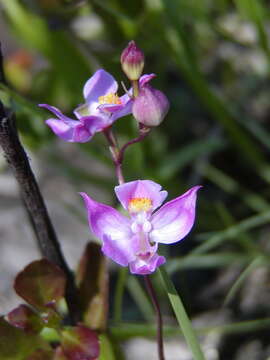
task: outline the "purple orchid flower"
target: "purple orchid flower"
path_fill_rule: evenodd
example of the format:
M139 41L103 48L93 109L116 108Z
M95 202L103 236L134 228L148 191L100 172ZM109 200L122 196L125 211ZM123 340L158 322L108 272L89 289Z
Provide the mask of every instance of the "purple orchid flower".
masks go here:
M196 193L201 186L195 186L182 195L168 202L161 207L160 206L167 196L167 191L161 190L163 188L158 184L149 180L137 180L120 185L115 187L115 192L118 199L124 208L129 213L130 217L128 218L110 206L97 202L91 198L85 193L81 193L85 203L88 214L88 219L91 230L103 243L102 249L103 253L121 266L129 266L131 273L145 275L154 272L156 268L165 263L165 257L157 255L158 243L171 244L179 241L185 237L190 231L194 223L195 217ZM159 207L158 211L154 211Z
M48 109L57 117L48 119L46 123L52 130L55 134L64 140L70 142L86 142L90 140L95 133L102 131L111 125L116 120L131 113L132 101L128 93L120 97L116 93L118 89L118 84L112 76L104 70L101 69L96 71L94 75L87 81L83 89L83 93L86 103L75 109L74 113L77 118L77 120L67 117L58 109L52 106L45 104L41 104L38 106Z

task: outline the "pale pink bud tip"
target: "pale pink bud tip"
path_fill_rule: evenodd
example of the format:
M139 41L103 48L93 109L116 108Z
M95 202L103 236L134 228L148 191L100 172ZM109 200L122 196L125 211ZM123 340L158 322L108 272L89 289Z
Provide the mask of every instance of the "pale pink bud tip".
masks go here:
M123 51L121 55L121 60L122 68L124 72L129 79L130 80L134 81L139 79L142 73L144 65L144 54L141 49L139 49L134 41L130 41L128 45Z

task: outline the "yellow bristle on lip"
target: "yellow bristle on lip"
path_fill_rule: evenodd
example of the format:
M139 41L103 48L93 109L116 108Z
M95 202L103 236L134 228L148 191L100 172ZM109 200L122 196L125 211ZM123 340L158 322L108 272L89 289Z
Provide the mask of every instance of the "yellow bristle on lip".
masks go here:
M150 198L134 198L129 201L128 210L131 212L135 213L139 212L144 211L146 212L150 210L152 206L152 202Z
M100 98L98 99L100 104L110 104L121 105L121 101L117 94L109 93L109 94L102 96L98 97Z

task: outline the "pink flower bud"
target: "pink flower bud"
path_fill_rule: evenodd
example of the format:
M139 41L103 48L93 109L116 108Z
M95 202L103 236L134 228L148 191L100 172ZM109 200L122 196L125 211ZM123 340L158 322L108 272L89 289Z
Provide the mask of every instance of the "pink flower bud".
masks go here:
M139 94L134 100L132 111L133 115L138 122L146 126L151 127L158 126L163 120L167 113L169 109L169 102L166 96L160 91L154 88L147 84L140 88Z
M144 54L137 46L134 41L130 41L128 45L123 51L121 55L121 60L122 68L128 79L132 81L137 80L140 78L144 65Z

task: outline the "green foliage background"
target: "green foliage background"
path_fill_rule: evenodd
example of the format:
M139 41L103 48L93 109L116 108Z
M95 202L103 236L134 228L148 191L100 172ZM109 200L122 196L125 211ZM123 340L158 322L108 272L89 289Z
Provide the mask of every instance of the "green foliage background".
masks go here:
M270 50L269 45L270 11L268 2L260 0L140 0L133 1L113 0L71 1L63 0L0 0L1 6L6 25L21 46L37 61L43 64L39 69L18 69L15 77L11 62L7 75L13 89L1 87L0 96L16 110L19 128L25 143L30 149L51 148L47 159L57 164L66 175L74 180L75 187L79 186L81 178L110 191L115 183L114 178L96 176L92 169L81 170L53 152L57 140L43 124L48 115L37 107L37 103L47 103L57 106L68 114L82 101L82 86L97 68L101 67L114 74L117 80L127 82L120 70L119 59L120 53L130 39L134 39L145 52L146 60L145 73L156 73L157 77L152 84L167 94L171 104L170 112L161 126L153 131L144 143L130 147L125 158L124 170L127 180L142 178L152 179L163 185L172 198L196 183L205 185L200 194L196 227L192 235L170 255L170 248L162 249L169 257L167 268L184 294L184 300L190 312L194 313L221 307L224 302L237 309L237 295L250 274L259 266L267 268L269 261L270 167L269 162L270 137L269 132L269 98ZM229 287L223 289L215 301L200 303L198 294L224 271L235 264L241 270ZM231 324L231 332L256 332L258 328L270 327L269 304L263 310L244 316L246 323ZM151 311L138 282L121 275L145 320L151 319ZM96 136L92 143L86 146L73 145L104 163L108 167L112 166L102 136ZM131 117L117 121L116 126L121 143L136 135L136 127ZM150 328L129 326L130 336L151 332ZM19 81L23 71L29 71L30 81L27 86ZM121 291L115 306L116 321L120 318ZM120 326L113 329L115 336L123 337ZM244 319L235 314L236 322ZM168 334L178 332L168 328Z

